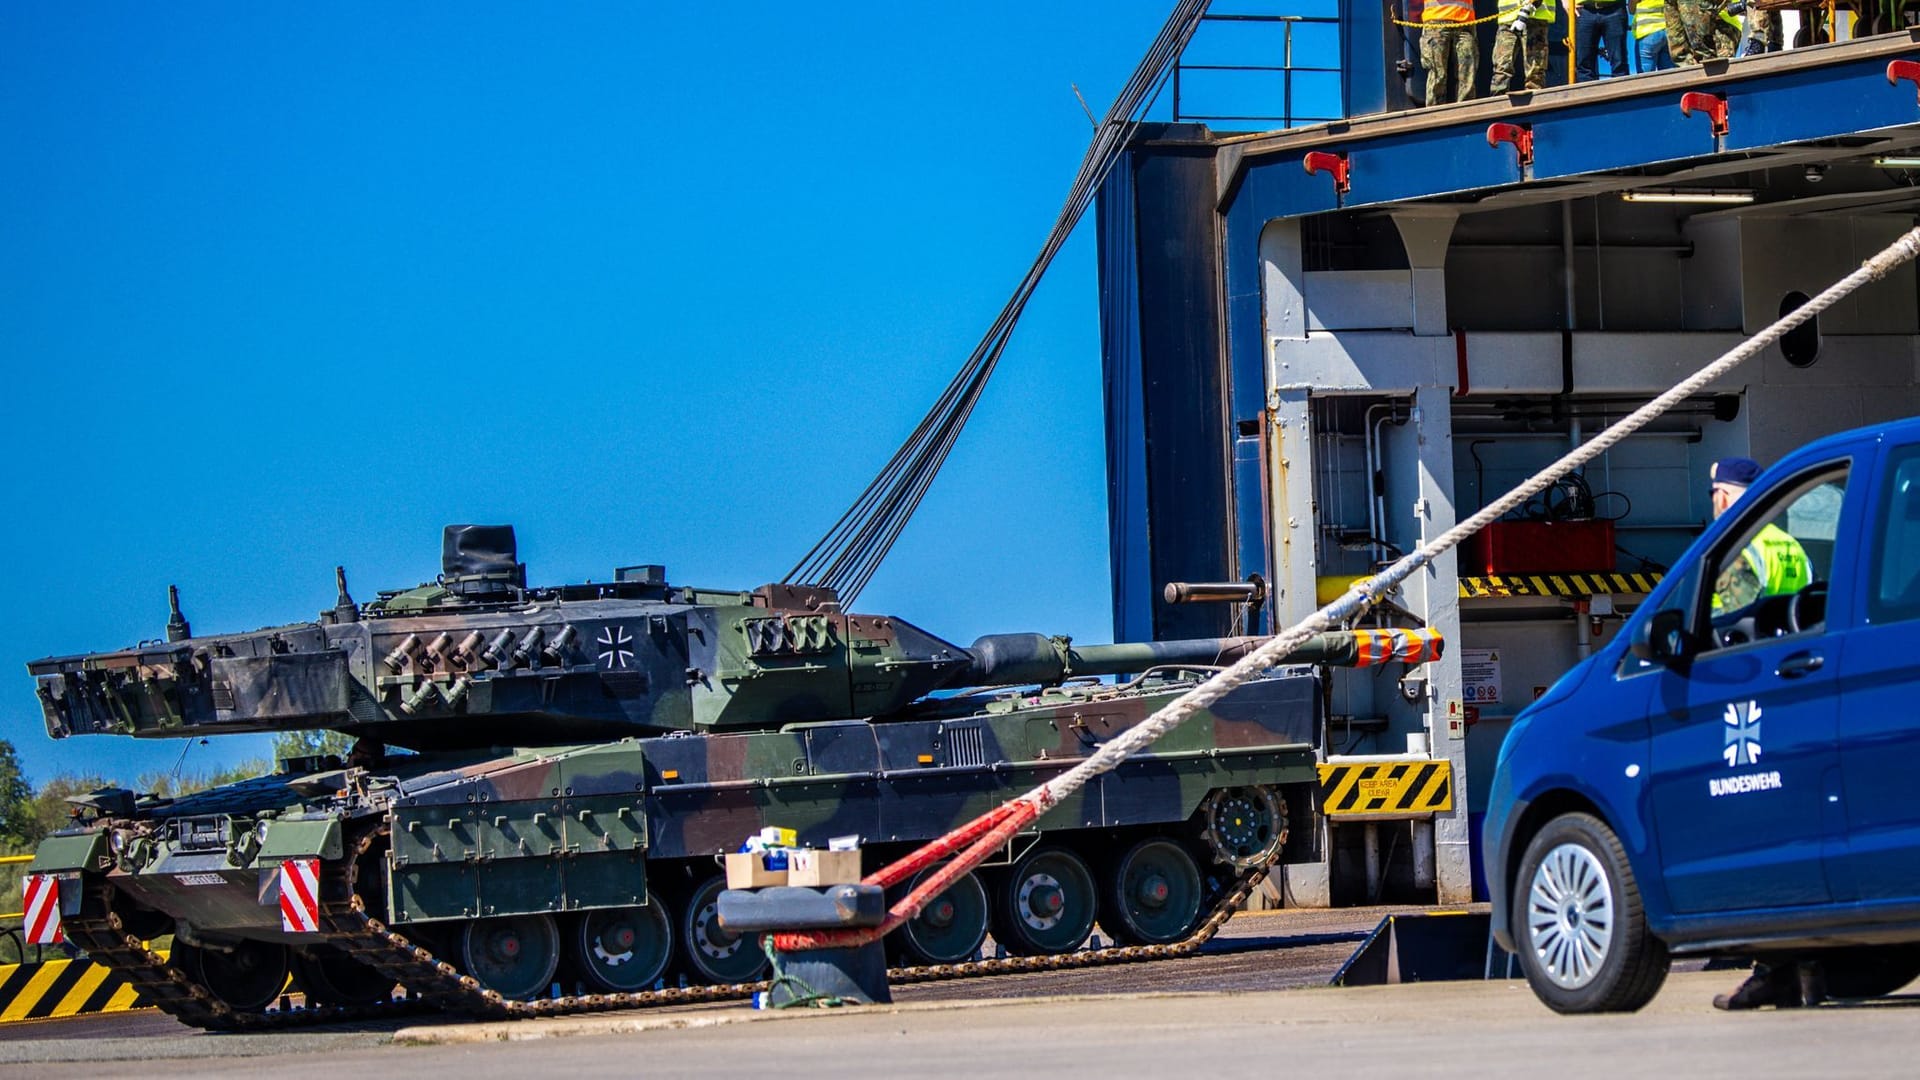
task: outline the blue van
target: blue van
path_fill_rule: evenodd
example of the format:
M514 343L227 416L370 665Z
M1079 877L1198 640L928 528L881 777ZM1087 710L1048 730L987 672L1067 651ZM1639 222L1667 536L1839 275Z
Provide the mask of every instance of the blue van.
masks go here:
M1533 990L1550 1008L1568 1013L1635 1010L1656 995L1673 954L1819 953L1834 998L1889 994L1920 975L1920 418L1828 437L1798 450L1771 468L1694 543L1610 644L1565 675L1515 721L1502 747L1485 820L1485 855L1496 940L1519 957ZM1720 594L1752 544L1777 540L1769 525L1790 535L1806 555L1791 591L1765 592L1735 607Z

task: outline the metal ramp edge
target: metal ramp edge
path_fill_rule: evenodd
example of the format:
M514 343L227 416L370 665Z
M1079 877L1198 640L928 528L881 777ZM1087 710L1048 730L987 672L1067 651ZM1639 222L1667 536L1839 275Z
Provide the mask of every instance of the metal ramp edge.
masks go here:
M1485 911L1439 910L1385 916L1334 975L1329 986L1354 986L1512 977L1510 958L1491 941L1489 914Z

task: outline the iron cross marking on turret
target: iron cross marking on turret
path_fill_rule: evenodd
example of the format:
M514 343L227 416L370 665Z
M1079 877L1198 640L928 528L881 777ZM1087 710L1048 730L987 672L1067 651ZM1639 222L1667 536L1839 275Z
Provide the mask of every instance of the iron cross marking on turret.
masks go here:
M629 647L634 639L622 626L610 626L603 629L596 641L602 648L598 655L598 660L601 666L609 670L627 668L634 655Z

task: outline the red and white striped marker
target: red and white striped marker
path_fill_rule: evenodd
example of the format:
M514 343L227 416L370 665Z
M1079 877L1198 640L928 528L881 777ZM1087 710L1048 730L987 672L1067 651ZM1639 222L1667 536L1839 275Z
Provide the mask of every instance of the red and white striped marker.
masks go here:
M279 872L280 907L284 931L297 933L318 933L318 877L320 860L316 858L291 858L282 861Z
M24 926L27 944L40 945L55 945L64 943L60 911L58 878L52 875L29 874L24 878L23 889Z

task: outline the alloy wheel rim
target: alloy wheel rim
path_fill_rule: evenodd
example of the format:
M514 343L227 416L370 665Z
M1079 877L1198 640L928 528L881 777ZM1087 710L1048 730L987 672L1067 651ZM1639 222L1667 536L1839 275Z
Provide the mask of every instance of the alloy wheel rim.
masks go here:
M1550 850L1537 867L1528 886L1526 921L1528 944L1542 971L1553 984L1569 991L1583 988L1594 980L1610 954L1616 922L1612 890L1607 868L1592 851L1578 843L1563 843Z

